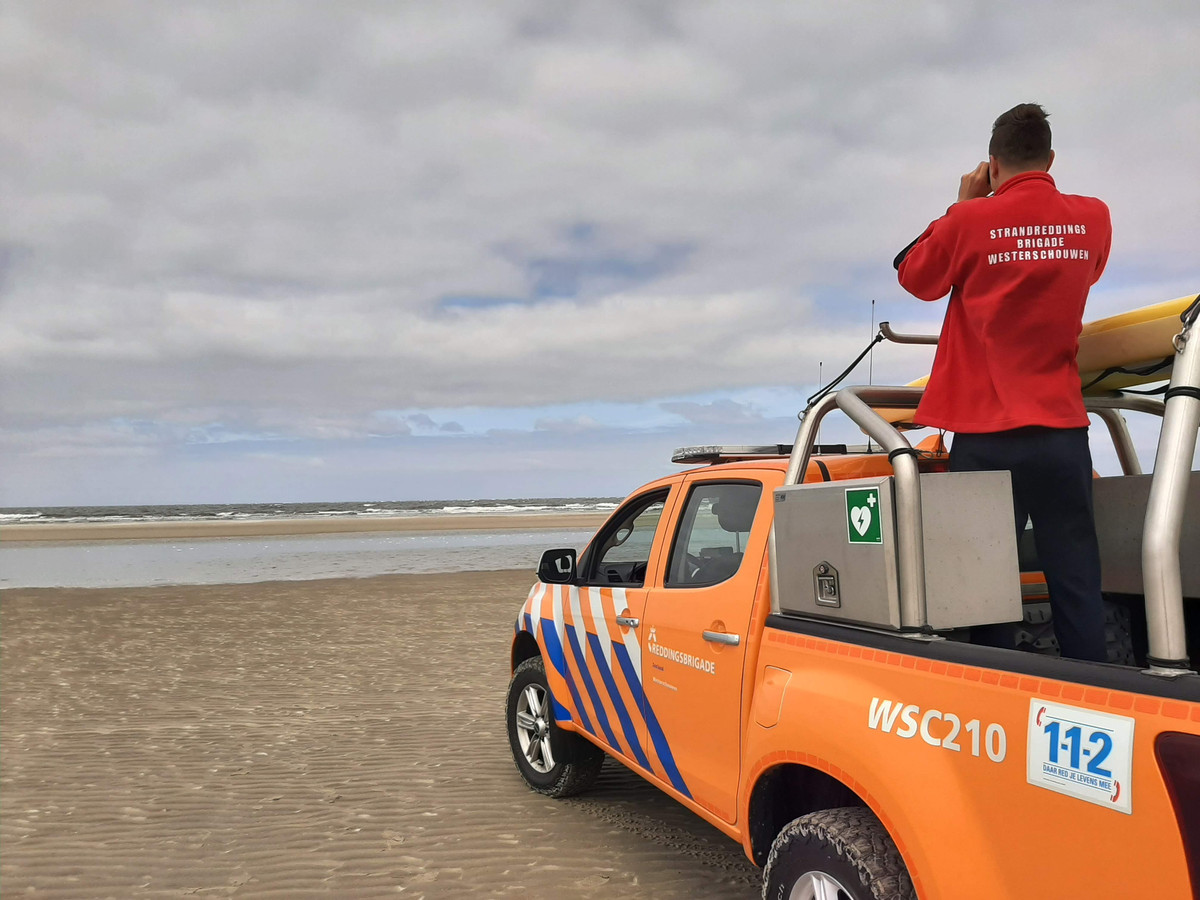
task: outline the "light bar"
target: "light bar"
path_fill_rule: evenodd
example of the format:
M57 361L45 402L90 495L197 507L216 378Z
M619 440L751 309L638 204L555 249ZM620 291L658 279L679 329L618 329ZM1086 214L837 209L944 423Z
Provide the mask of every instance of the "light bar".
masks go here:
M771 444L769 445L706 445L678 448L673 453L671 459L673 463L692 465L784 457L789 456L792 451L792 444ZM849 448L844 444L827 444L814 446L813 455L837 455L852 452L865 452L867 447Z

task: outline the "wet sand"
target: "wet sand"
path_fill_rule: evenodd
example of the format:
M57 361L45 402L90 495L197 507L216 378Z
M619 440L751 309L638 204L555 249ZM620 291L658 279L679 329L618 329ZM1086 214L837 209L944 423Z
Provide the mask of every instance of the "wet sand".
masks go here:
M75 897L184 896L346 896L584 898L748 898L757 896L759 875L736 844L611 760L593 792L563 802L546 799L525 789L509 756L502 711L513 617L533 578L526 572L492 572L222 586L86 590L11 590L0 593L0 881L5 896Z
M17 542L41 541L132 540L279 536L322 534L405 532L595 529L607 519L607 513L555 513L551 514L477 515L428 515L401 517L370 517L340 516L282 519L159 521L119 523L34 523L9 524L0 528L0 540Z

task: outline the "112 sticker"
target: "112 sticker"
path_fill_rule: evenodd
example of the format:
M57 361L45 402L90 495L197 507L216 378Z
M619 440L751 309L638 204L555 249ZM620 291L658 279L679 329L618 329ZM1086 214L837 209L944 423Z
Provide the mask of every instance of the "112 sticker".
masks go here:
M1128 814L1132 813L1132 786L1131 781L1134 719L1077 707L1067 706L1033 698L1030 703L1027 755L1027 781L1034 785Z

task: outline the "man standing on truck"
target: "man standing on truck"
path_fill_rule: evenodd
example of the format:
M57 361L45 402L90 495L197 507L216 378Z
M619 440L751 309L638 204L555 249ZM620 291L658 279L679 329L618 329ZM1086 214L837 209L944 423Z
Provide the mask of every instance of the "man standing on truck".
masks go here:
M1029 517L1049 591L1055 631L1063 657L1101 661L1106 659L1104 615L1092 500L1092 465L1076 355L1087 293L1103 272L1111 245L1109 208L1099 199L1060 193L1048 171L1054 159L1047 113L1039 104L1023 103L1002 114L993 125L987 160L961 178L957 202L894 260L901 286L922 301L950 298L932 371L915 422L955 432L950 458L951 471L1007 470L1011 473L1018 536Z

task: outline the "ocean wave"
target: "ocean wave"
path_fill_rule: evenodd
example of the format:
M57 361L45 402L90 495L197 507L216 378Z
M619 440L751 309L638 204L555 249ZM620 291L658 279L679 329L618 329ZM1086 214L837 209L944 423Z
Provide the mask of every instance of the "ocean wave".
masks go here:
M438 515L453 516L544 514L560 514L587 512L606 513L618 507L619 501L614 498L551 498L420 501L358 501L342 503L233 504L200 504L164 506L17 508L0 509L0 524L118 524L148 522L228 521L349 517L392 518Z
M28 513L6 513L0 512L0 523L15 523L35 521L44 517L41 512Z

